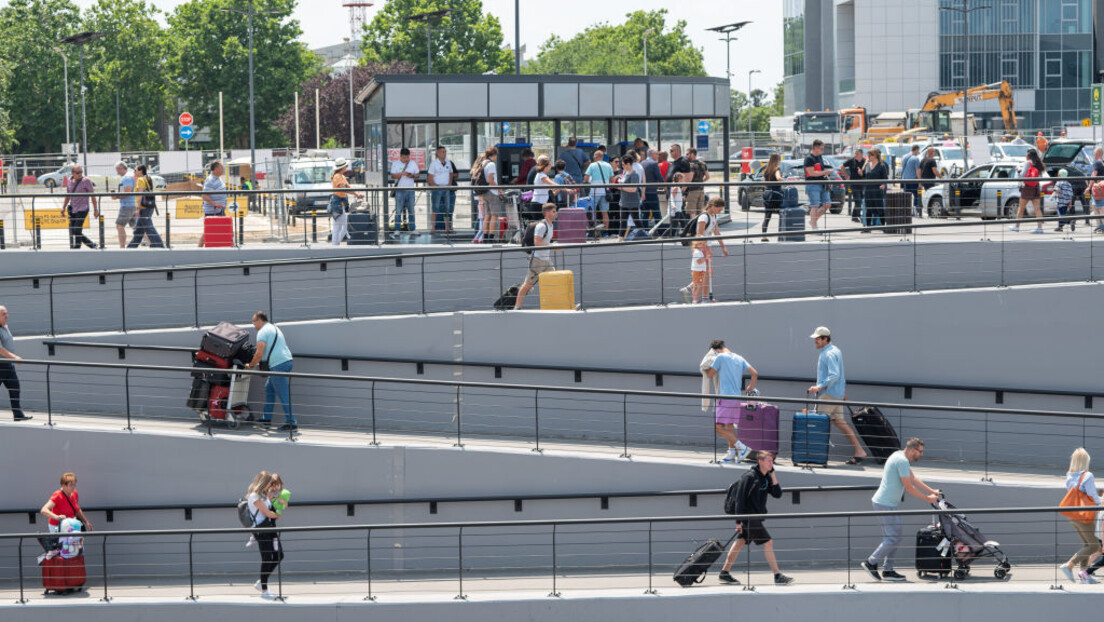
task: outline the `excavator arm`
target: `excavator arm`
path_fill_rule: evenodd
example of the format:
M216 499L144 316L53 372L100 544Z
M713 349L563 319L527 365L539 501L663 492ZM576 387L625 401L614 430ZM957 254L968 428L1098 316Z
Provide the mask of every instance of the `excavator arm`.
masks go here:
M930 94L921 111L933 111L953 106L965 101L973 102L999 99L1005 129L1010 130L1016 129L1016 119L1011 85L1007 81L984 85L972 88L965 91L960 90L955 92L945 93L934 92Z

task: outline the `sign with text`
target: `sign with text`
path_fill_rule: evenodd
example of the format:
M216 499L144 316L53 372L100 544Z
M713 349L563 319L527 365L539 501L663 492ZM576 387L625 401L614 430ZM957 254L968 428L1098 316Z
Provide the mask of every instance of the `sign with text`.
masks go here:
M1091 118L1090 120L1092 125L1102 125L1102 107L1104 107L1104 84L1093 84L1091 91Z
M68 229L69 223L69 219L67 215L63 215L60 210L36 210L32 216L32 211L24 211L25 229L29 231L34 231L34 220L38 220L42 230L49 230ZM86 216L83 227L89 227L89 217Z
M203 208L203 203L201 199L182 199L177 201L174 215L175 219L181 220L188 219L200 219L204 217ZM243 215L247 213L246 200L244 197L233 198L228 200L227 215L233 216L237 216L239 212Z
M184 112L179 115L178 119L180 126L191 126L194 120L193 115L188 112Z

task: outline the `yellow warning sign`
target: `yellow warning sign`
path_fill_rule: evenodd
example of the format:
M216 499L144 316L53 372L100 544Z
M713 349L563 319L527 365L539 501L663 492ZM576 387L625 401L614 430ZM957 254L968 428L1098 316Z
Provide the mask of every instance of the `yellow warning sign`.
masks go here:
M69 225L69 220L68 215L64 215L60 210L36 210L34 213L24 210L25 229L29 231L33 231L36 218L38 220L42 230L59 229L68 229ZM89 227L89 219L86 214L83 227Z
M176 205L175 214L175 219L200 219L204 217L203 208L203 202L199 199L182 199L177 201ZM227 215L236 216L240 213L245 216L247 210L245 198L233 198L229 200L227 208Z

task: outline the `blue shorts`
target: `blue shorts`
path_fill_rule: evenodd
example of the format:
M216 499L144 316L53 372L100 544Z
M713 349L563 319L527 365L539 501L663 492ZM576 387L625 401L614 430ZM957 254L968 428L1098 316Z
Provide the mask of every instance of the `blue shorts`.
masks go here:
M1100 200L1095 200L1094 198L1093 203L1093 204L1096 209L1099 209L1104 210L1104 199Z
M591 208L601 212L608 212L610 208L608 198L605 194L599 195L591 194Z
M830 191L828 186L818 185L807 185L805 189L809 200L810 207L814 207L824 205L830 205L832 201Z

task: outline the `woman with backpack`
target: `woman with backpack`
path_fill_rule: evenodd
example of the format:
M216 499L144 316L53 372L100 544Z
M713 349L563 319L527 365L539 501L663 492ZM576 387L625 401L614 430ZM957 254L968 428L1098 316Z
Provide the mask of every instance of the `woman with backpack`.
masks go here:
M134 188L135 192L144 193L139 198L139 206L133 237L126 248L138 248L144 237L149 238L150 248L164 248L164 243L153 222L153 217L157 210L156 205L156 198L153 194L153 185L145 164L140 164L135 169L136 180Z
M763 196L765 215L762 224L762 233L765 235L761 238L761 242L768 242L770 238L766 237L771 217L780 211L783 200L783 194L781 182L783 177L780 171L781 155L776 152L771 154L763 172L763 180L766 184ZM778 224L781 225L781 217Z
M279 542L279 534L273 529L276 525L276 521L280 516L273 510L273 502L282 492L284 483L278 474L262 471L255 476L246 494L246 500L253 527L266 529L266 531L254 531L253 536L260 551L261 560L260 577L254 584L254 588L261 592L262 598L272 600L278 596L269 590L268 579L285 556Z
M473 202L475 202L477 210L477 223L474 228L476 232L472 243L479 243L483 242L486 228L489 226L486 216L486 205L484 198L486 192L485 188L481 188L479 183L484 167L488 161L485 153L478 156L470 171L470 178L473 189Z
M1019 203L1017 211L1016 220L1022 219L1028 205L1033 203L1033 214L1036 219L1042 216L1042 203L1039 182L1032 179L1041 177L1046 170L1036 150L1030 150L1027 154L1027 167L1022 176L1028 180L1023 182L1020 191ZM1032 233L1039 234L1045 233L1041 223L1036 223L1036 227ZM1019 221L1008 228L1015 232L1020 232Z

